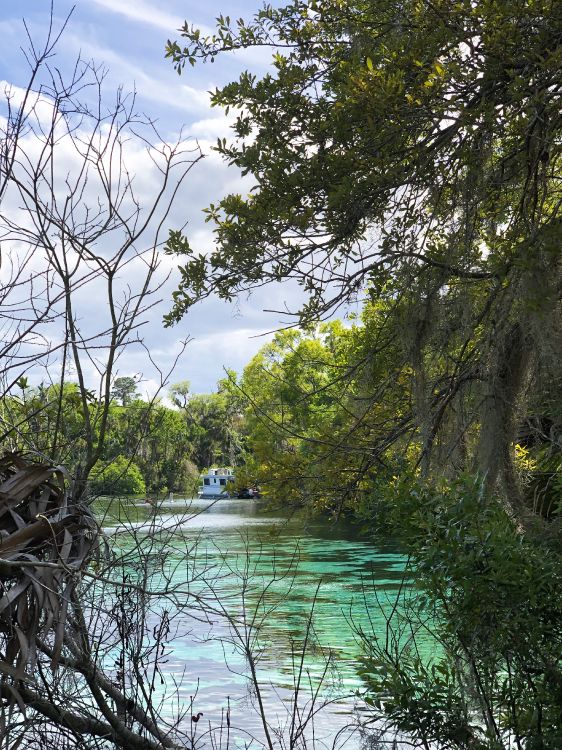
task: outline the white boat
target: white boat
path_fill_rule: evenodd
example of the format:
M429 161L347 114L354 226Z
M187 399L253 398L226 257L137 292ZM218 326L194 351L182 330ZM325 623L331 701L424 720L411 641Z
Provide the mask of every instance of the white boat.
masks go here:
M231 468L212 468L207 473L200 475L200 483L198 493L198 497L202 498L229 497L233 495L234 481L235 477Z

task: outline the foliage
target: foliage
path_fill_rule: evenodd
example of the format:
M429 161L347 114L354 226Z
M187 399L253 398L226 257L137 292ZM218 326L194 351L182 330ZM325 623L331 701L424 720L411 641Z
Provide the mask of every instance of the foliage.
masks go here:
M433 664L417 660L413 643L398 656L379 641L370 645L372 656L365 667L374 694L386 697L375 702L396 725L427 742L437 742L439 747L464 748L558 748L562 740L559 721L562 699L562 559L557 542L533 531L523 535L499 503L485 495L481 481L469 477L431 487L404 477L391 483L381 508L382 518L397 532L411 552L422 596L418 601L417 622L429 622L438 644Z
M111 392L112 397L121 401L121 405L124 406L128 405L136 397L138 392L137 387L137 382L134 377L124 376L115 379Z
M138 466L129 459L122 455L119 455L109 463L99 467L94 467L91 476L92 489L96 494L103 495L133 495L144 494L146 490L145 482Z
M213 104L237 111L233 144L221 139L216 148L227 160L253 176L257 185L249 196L229 195L207 212L216 227L218 247L210 258L194 257L185 268L185 284L177 298L177 314L209 285L228 298L240 288L267 280L297 276L312 294L306 316L324 307L320 297L335 274L319 279L320 260L314 259L315 272L308 274L298 264L314 250L337 268L342 262L363 260L363 268L343 276L341 298L355 291L367 279L384 281L403 261L423 272L438 267L444 279L495 280L538 250L527 247L529 222L545 229L544 238L551 252L557 225L556 201L542 198L558 190L553 176L560 149L555 135L559 120L556 90L560 74L557 32L561 12L549 2L422 4L414 2L324 3L295 1L277 9L267 4L250 22L219 20L216 35L206 36L186 25L182 31L186 46L171 41L167 51L179 70L187 62L212 59L228 49L279 45L272 59L274 71L259 79L248 73L214 93ZM356 244L374 224L383 232L379 248ZM175 233L171 239L171 249L187 251L186 240ZM469 219L472 232L467 238L465 220Z
M214 104L237 112L232 140L220 139L216 148L226 161L254 179L249 195L229 195L209 207L207 217L216 230L216 250L198 255L179 232L171 233L168 248L181 257L183 277L168 321L176 320L197 300L214 292L227 299L272 280L295 279L308 295L298 320L311 325L365 291L374 302L386 304L394 334L401 330L402 377L411 376L412 417L418 429L420 467L425 475L445 463L463 471L474 461L491 488L501 483L505 502L522 517L524 500L514 460L518 409L528 396L527 387L542 372L554 372L555 352L560 353L560 168L561 8L547 1L430 3L406 2L324 2L295 0L280 8L265 5L250 21L218 19L216 34L206 35L187 25L181 30L185 43L169 42L167 51L177 68L243 47L273 47L273 71L260 78L247 72L212 95Z
M114 407L111 412L108 440L103 460L111 460L121 453L137 464L142 473L147 490L151 493L166 493L170 491L185 491L192 488L197 471L192 460L192 443L189 437L184 418L177 410L169 408L160 403L137 400L126 407Z
M207 35L187 24L166 50L178 70L240 48L271 48L273 69L260 78L249 71L213 94L213 104L236 113L232 140L219 139L216 151L253 180L248 195L229 194L206 209L217 240L212 253L198 252L180 232L171 232L167 250L180 256L182 278L167 322L176 322L193 303L215 292L226 300L270 282L294 279L308 297L295 318L307 333L282 332L251 361L237 385L246 400L248 462L274 495L332 510L347 508L401 536L418 565L426 605L445 655L434 669L405 651L400 658L375 644L370 667L375 696L394 724L444 748L559 747L560 686L561 606L558 514L562 424L559 364L562 347L561 178L562 5L544 0L434 2L293 0L278 8L267 4L248 21L218 17L216 33ZM360 298L363 308L362 325L318 327L321 320Z
M149 402L138 399L123 407L112 401L108 408L106 430L103 449L93 474L98 476L105 465L111 476L111 481L100 483L99 476L90 487L97 493L143 493L192 492L196 485L197 471L194 441L184 416L176 409L169 408L158 402ZM27 386L23 397L11 397L1 400L0 411L5 423L20 424L17 433L13 431L6 444L13 450L21 450L32 441L36 449L74 472L85 452L85 423L78 383L65 383L62 389L58 386ZM98 415L101 407L91 393L88 398L89 421L95 426L94 435L98 437ZM122 481L117 478L124 467L121 462L118 469L112 469L116 461L131 463L135 472L140 471L141 479L131 478Z
M243 430L240 395L231 386L230 379L226 378L218 382L216 393L207 394L195 394L188 397L188 385L186 381L172 386L170 392L173 402L183 413L186 433L191 447L191 457L198 467L207 467L218 464L226 466L234 466L240 461L242 452L242 434ZM232 372L229 377L234 377Z
M78 383L65 383L61 386L43 384L33 387L26 380L21 396L4 397L0 402L0 413L4 425L18 425L17 430L10 430L6 436L5 446L12 450L22 450L30 445L41 454L51 456L52 460L68 467L76 466L86 449L86 427L81 393ZM93 422L100 410L93 393L87 391L85 400Z
M170 385L169 393L171 401L177 408L186 409L190 398L190 385L189 381L186 380Z
M375 483L397 471L417 443L410 398L410 376L401 372L402 356L398 340L391 341L395 331L388 326L385 305L368 304L359 319L346 326L337 321L322 325L309 335L295 331L280 332L248 364L237 386L245 401L246 461L261 485L274 498L312 506L317 510L339 513L343 510L356 512Z

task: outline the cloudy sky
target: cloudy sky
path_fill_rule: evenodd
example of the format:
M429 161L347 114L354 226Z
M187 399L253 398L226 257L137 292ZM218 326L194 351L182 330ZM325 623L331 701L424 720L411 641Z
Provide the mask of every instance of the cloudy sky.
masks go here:
M210 108L208 91L234 78L242 69L249 68L259 74L267 70L268 57L254 51L241 52L238 56L189 69L180 78L164 55L165 40L178 38L177 29L186 19L205 30L212 27L214 17L223 11L232 17L249 16L256 7L251 0L234 1L209 0L205 3L173 0L78 0L56 52L56 64L63 72L70 69L78 55L107 66L106 91L120 87L137 92L138 108L157 120L162 137L173 142L183 126L186 135L198 141L205 157L191 172L169 221L172 227L188 222L187 232L194 246L207 251L212 245L212 235L203 220L202 209L227 191L246 191L251 183L243 182L235 171L225 167L210 148L218 136L228 135L228 121L222 112ZM164 289L162 305L151 312L149 324L144 327L145 343L162 368L166 369L178 351L179 341L189 336L192 340L171 381L190 379L194 393L211 391L225 366L239 370L268 338L267 333L285 323L283 316L264 312L264 308L282 310L296 300L297 292L285 285L240 300L233 306L214 300L206 301L187 315L178 326L164 331L161 321L162 314L168 310L172 283ZM0 7L0 25L3 43L0 49L0 80L16 86L25 86L27 71L21 48L27 46L23 18L34 41L44 38L49 17L49 2L45 0L3 0ZM150 366L138 351L132 351L120 360L120 375L143 373L145 388L151 389L154 380ZM138 171L137 179L140 190L149 189L150 171L140 158L132 156L132 169ZM55 21L59 25L73 6L66 0L55 0ZM87 302L82 314L89 315Z

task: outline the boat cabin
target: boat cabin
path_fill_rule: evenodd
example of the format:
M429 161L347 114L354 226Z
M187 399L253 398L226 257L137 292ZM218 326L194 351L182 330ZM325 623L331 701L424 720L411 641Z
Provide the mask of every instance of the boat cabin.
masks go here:
M227 488L230 486L232 488L235 476L231 468L213 468L206 473L201 475L198 495L203 498L210 497L218 497L220 496L229 497L230 493Z

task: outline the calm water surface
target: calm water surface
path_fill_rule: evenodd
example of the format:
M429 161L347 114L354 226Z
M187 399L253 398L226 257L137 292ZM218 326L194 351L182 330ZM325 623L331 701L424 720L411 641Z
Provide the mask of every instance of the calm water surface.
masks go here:
M141 538L143 533L167 552L166 574L185 592L202 596L212 612L206 619L184 592L180 598L182 605L173 625L174 636L163 672L166 686L177 685L180 707L188 708L189 714L203 712L203 717L197 725L189 723L199 747L226 747L225 730L210 737L209 728L225 722L226 710L230 710L230 747L261 747L263 732L255 709L256 697L248 677L249 666L242 645L248 632L253 638L260 688L272 727L278 727L280 748L290 732L296 674L301 674L300 708L302 716L326 703L307 730L312 747L331 747L334 742L351 750L361 746L361 737L342 728L357 721L353 715L366 718L361 698L364 687L358 672L362 650L358 631L384 637L386 618L403 583L406 558L394 547L362 538L350 527L265 511L255 501L226 499L217 501L181 499L163 502L155 512L137 502L100 504L104 528L115 548L128 547L124 528L133 526ZM176 706L171 701L166 707L171 714Z

